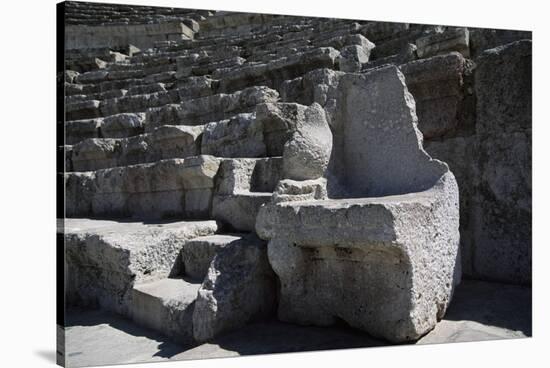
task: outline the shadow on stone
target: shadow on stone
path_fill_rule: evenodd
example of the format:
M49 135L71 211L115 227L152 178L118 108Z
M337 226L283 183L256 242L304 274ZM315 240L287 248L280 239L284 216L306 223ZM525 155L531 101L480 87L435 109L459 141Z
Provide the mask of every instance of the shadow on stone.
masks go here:
M194 347L196 345L179 345L170 341L166 336L155 332L147 328L137 325L133 322L121 316L115 315L99 310L92 310L94 311L73 308L66 316L67 320L66 327L85 326L96 326L101 324L105 324L111 327L124 332L135 337L142 337L159 342L158 350L152 357L170 358Z
M351 328L343 324L329 327L301 326L282 322L275 320L271 320L246 326L239 330L216 338L212 343L219 345L223 349L237 352L241 355L268 354L312 351L355 348L376 347L392 345L385 341L376 339L363 332Z
M530 287L512 285L496 283L490 283L471 280L463 280L461 285L457 289L449 308L445 316L445 320L460 321L469 320L485 325L500 327L505 329L523 332L527 336L532 336L532 292Z

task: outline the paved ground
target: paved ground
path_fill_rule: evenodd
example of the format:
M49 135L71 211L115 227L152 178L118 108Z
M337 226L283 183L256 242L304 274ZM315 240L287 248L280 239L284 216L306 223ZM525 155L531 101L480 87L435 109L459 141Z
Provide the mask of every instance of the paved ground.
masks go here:
M217 339L211 343L190 347L184 347L172 343L162 336L150 330L142 328L118 316L99 311L72 310L67 314L66 347L69 367L145 362L164 360L182 360L271 353L380 346L389 344L384 341L374 339L363 333L344 326L329 328L307 327L298 326L272 321L251 325ZM531 336L531 288L474 281L463 281L457 292L445 317L432 331L416 343L421 344L519 338Z

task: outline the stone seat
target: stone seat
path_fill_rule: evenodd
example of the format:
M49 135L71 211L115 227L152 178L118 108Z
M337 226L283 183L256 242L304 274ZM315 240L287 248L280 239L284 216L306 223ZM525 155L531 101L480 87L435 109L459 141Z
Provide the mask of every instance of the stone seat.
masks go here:
M429 331L444 314L452 296L454 287L460 278L459 259L459 237L458 188L454 176L445 163L431 158L422 147L422 136L418 129L414 100L408 91L402 74L396 67L388 66L364 74L338 73L336 107L329 112L331 125L319 115L311 117L287 143L283 155L283 178L275 189L272 202L262 206L256 220L256 231L261 238L268 240L269 261L280 280L279 319L288 322L326 326L342 320L354 327L394 342L414 341Z
M280 225L271 228L271 232L288 232L292 237L292 241L300 246L314 248L336 244L345 238L347 242L337 245L343 248L352 248L369 247L375 242L388 242L387 247L400 246L396 241L399 236L397 225L401 221L409 221L409 212L417 211L421 212L432 209L437 205L440 188L432 188L427 191L380 197L332 199L309 201L294 201L284 202L273 208L276 212L275 216L282 220ZM406 205L408 212L401 211ZM442 178L441 187L446 179ZM369 242L365 243L366 238Z

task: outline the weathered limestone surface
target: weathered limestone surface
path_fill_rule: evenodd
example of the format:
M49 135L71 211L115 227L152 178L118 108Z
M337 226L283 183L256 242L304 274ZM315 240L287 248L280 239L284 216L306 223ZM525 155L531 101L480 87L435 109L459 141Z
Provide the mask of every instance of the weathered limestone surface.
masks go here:
M529 283L531 279L531 206L532 157L531 152L532 133L531 128L531 72L531 40L523 40L485 51L478 60L475 76L477 104L477 118L476 135L480 164L477 168L476 193L473 204L475 253L473 263L474 273L479 276L503 281Z
M200 143L199 138L204 128L203 126L175 126L165 125L157 128L150 133L132 137L119 139L111 138L93 138L85 140L73 146L72 162L74 171L88 171L120 166L124 166L159 161L164 159L183 158L200 155ZM105 121L101 126L105 126Z
M296 130L290 138L285 144L283 152L283 174L285 178L296 180L316 179L323 176L327 168L331 153L332 145L332 134L325 116L325 112L319 104L313 104L303 112L303 118L300 116L296 122Z
M67 184L66 200L67 204L66 209L67 215L73 217L82 216L112 216L125 217L160 218L180 216L187 218L208 218L210 214L214 178L218 170L219 160L210 156L198 156L185 159L174 159L162 160L152 164L143 164L78 173L67 173L65 177Z
M343 132L344 147L336 153L348 176L341 181L353 198L287 201L269 204L262 207L257 219L256 229L261 238L269 239L268 252L270 262L281 283L278 314L280 319L301 324L330 325L341 319L351 325L392 341L413 341L432 329L445 312L451 298L454 287L460 280L458 190L454 177L445 164L430 158L422 148L422 137L416 126L417 122L414 101L406 88L403 75L394 67L388 67L362 75L344 75L338 86L340 95L337 117Z
M263 139L263 128L256 118L255 113L247 113L243 114L239 114L230 119L210 123L206 125L202 138L201 149L202 153L222 157L262 157L266 155L266 148Z
M217 335L243 326L248 323L269 317L274 309L276 297L276 280L275 275L268 261L266 243L254 236L248 236L230 243L218 251L211 264L207 275L199 289L193 316L193 335L196 341L203 341L211 339Z
M207 275L210 264L212 260L220 249L229 244L240 239L240 237L235 234L215 234L196 238L186 242L181 251L181 259L183 270L186 276L194 279L201 280Z
M411 62L401 65L400 68L405 76L407 85L416 102L419 127L425 139L435 138L444 136L457 130L459 126L468 124L467 117L468 108L466 104L470 101L465 86L465 74L469 72L469 63L459 52L453 52L447 54Z
M262 205L270 200L274 187L282 176L283 164L281 158L270 158L268 159L232 159L224 160L220 166L219 172L216 183L216 188L212 206L212 214L213 218L228 224L233 228L239 231L254 231L257 213Z
M163 279L137 285L132 290L132 300L130 308L129 316L137 323L157 331L162 331L163 335L170 337L173 340L180 344L190 344L194 343L193 334L192 321L195 302L200 284L189 282L181 278L165 278Z
M141 222L125 222L102 220L76 219L65 219L62 231L64 236L68 279L66 286L68 302L82 305L97 306L128 315L131 302L131 290L134 284L169 276L185 240L199 236L212 234L219 229L215 221L179 222L145 224Z
M133 302L119 312L182 343L209 340L258 318L268 317L276 308L282 320L305 324L327 325L342 320L373 335L400 342L419 339L445 313L462 268L469 277L530 284L531 192L530 40L499 46L531 36L530 32L254 14L68 2L65 19L71 28L64 72L57 77L65 93L65 139L58 148L65 162L66 212L70 217L123 218L129 223L144 219L150 223L122 234L120 242L133 245L110 257L97 258L96 267L75 256L72 268L85 270L79 280L90 304L114 306L120 298ZM165 218L218 220L215 230L180 234L153 223ZM132 268L149 258L131 254L151 246L159 249L141 278ZM93 254L99 241L95 232L78 243L82 255ZM120 260L120 273L108 264ZM269 245L253 237L256 231ZM107 243L115 244L112 230ZM162 233L150 242L155 231Z
M67 144L74 144L88 138L118 138L134 136L143 132L143 126L145 119L145 113L123 113L113 115L103 118L87 119L67 121L65 125L65 138Z
M91 48L111 47L114 48L131 44L139 48L144 49L151 47L158 41L162 41L181 40L193 38L194 32L187 26L180 22L165 22L167 23L149 24L123 25L102 25L98 26L76 25L68 25L65 30L66 34L65 42L68 49Z
M222 120L238 113L249 112L257 105L261 103L276 102L278 97L277 91L264 87L252 87L230 94L221 94L193 99L185 101L178 105L171 104L158 108L152 108L147 111L146 126L146 132L156 127L169 124L176 125L184 124L187 125L194 125L203 124L209 122Z
M433 33L421 38L417 39L416 43L418 56L422 58L452 51L457 51L461 53L467 58L469 55L469 32L467 28L460 28L448 27L444 30Z

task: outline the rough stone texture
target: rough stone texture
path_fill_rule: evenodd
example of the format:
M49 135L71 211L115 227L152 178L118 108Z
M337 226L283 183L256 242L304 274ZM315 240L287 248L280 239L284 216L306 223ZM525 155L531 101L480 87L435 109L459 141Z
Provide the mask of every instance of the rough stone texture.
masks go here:
M276 279L268 261L266 243L253 236L248 236L230 243L218 251L211 264L207 275L198 292L193 318L193 335L196 341L205 341L225 332L239 328L250 322L270 317L274 309L276 297Z
M129 314L134 321L139 324L157 331L162 331L163 334L180 344L190 344L194 341L193 336L192 321L195 302L200 283L192 283L180 278L166 278L157 281L136 285L132 290L132 300Z
M210 123L206 125L202 140L201 148L202 154L214 155L220 157L262 157L266 155L266 148L263 139L263 130L262 125L258 122L254 113L240 114L230 119Z
M275 321L255 323L198 346L190 347L172 343L166 338L135 325L123 318L100 311L68 310L67 315L68 324L64 331L67 336L67 360L69 365L80 366L159 361L174 361L194 359L233 357L245 355L284 353L333 349L364 348L386 346L387 342L371 338L366 334L342 326L328 327L301 326ZM446 315L436 328L416 343L418 344L433 344L526 338L532 335L531 306L531 289L519 286L464 280L457 288L453 301ZM115 344L118 349L110 349Z
M447 163L455 176L459 187L460 207L460 236L461 248L462 268L463 274L470 276L474 275L472 262L474 258L473 224L474 219L471 213L472 204L475 193L474 183L475 179L474 170L478 155L474 136L467 136L465 137L459 137L449 138L442 141L426 141L424 144L426 151L434 158L438 159Z
M239 13L81 3L70 3L64 20L76 30L92 37L71 36L79 45L65 51L65 71L57 76L66 106L65 141L57 148L67 170L91 170L58 174L65 178L68 216L135 217L156 221L162 217L218 219L221 230L255 232L258 211L265 205L267 215L281 220L269 246L273 265L283 276L280 312L284 319L331 323L339 319L392 340L414 340L427 331L444 312L460 270L457 246L456 184L445 165L430 159L422 149L422 131L427 152L449 164L460 191L460 225L463 268L469 277L530 283L530 90L524 68L531 61L524 42L493 51L484 50L531 36L530 32ZM165 260L172 262L171 277L134 285L134 320L187 344L193 336L193 310L197 290L215 253L226 245L213 241L194 248L192 242L176 261L171 250ZM248 321L228 299L246 300L250 297L229 274L237 274L242 261L265 262L265 251L261 257L241 256L242 248L218 257L220 274L210 281L221 310L204 303L205 323L195 326L200 336L213 336ZM459 329L443 326L445 339L478 337L486 332L490 337L509 335L496 329L482 332L473 322L462 337ZM299 276L286 277L288 268ZM293 294L298 302L288 307ZM118 38L107 34L119 29ZM413 97L403 90L404 81ZM382 328L387 321L395 329ZM129 44L133 36L139 47Z
M494 279L502 281L527 283L531 282L531 231L532 211L531 192L532 170L531 143L532 139L531 124L531 72L531 41L526 40L513 43L486 51L478 58L475 76L477 103L477 119L476 134L480 164L477 168L476 193L473 205L475 253L473 260L474 274L484 278Z
M362 35L357 35L358 38L360 38L360 45L350 45L345 47L340 50L339 66L339 70L346 72L357 72L361 70L364 64L368 63L371 52L376 46Z
M472 56L476 57L485 50L503 45L520 40L528 40L532 39L532 32L528 31L507 30L499 29L470 28L470 48Z
M210 264L212 260L218 251L225 246L241 238L236 235L216 234L195 238L185 243L181 252L181 260L183 268L183 273L188 277L198 280L202 280L207 275Z
M315 50L290 56L276 60L270 63L251 65L246 65L241 68L231 68L220 70L213 74L214 78L221 79L220 88L221 91L234 91L240 88L248 87L252 85L262 85L266 84L271 87L277 89L280 84L285 80L301 75L310 70L325 67L332 67L340 52L332 48L321 48Z
M65 123L65 143L71 145L77 143L83 139L92 138L99 138L99 133L98 129L101 124L102 120L101 118L98 119L93 119L79 120L69 121Z
M165 159L192 157L200 154L200 143L199 138L203 131L204 126L172 126L167 125L156 128L153 132L128 138L116 139L105 138L101 139L94 138L85 140L73 146L72 164L75 171L88 171L120 166L132 165L142 163L154 162Z
M125 217L160 218L180 216L203 219L209 217L214 180L219 164L219 160L210 156L198 156L185 159L174 159L162 160L152 164L144 164L106 169L80 173L66 173L67 188L66 197L67 204L66 209L67 215L72 217L83 216L116 216Z
M316 179L324 176L330 158L332 146L332 134L325 116L325 112L319 104L313 104L303 112L303 120L299 116L296 123L296 129L288 141L285 143L283 153L283 174L285 178L296 180L301 180Z
M280 180L275 188L273 198L273 202L292 201L317 200L328 198L327 187L327 180L324 178L319 178L312 180L307 180L297 181L289 179Z
M145 118L145 113L120 113L122 114L112 115L103 119L100 125L101 133L102 137L109 138L119 138L132 136L138 134L143 131L143 126Z
M417 39L416 43L418 56L423 58L451 51L457 51L461 53L467 58L469 55L469 32L467 28L461 28L447 27L444 31L433 33L421 38Z
M119 25L102 25L98 26L76 25L69 25L65 27L66 35L65 42L68 49L90 48L111 47L115 48L126 45L131 44L143 49L154 46L155 42L167 40L178 40L188 39L193 37L193 31L183 23L179 22L168 22L164 23L153 24Z
M64 238L68 280L66 284L68 303L89 306L99 306L109 310L128 315L131 302L130 292L134 284L150 280L158 279L170 275L174 264L184 243L188 239L213 233L219 229L215 221L157 223L129 222L81 219L65 219L62 230Z
M79 142L88 138L118 138L134 136L143 132L143 125L145 118L145 114L141 113L124 113L112 115L104 118L87 119L67 121L65 124L65 138L67 144L74 144Z
M445 164L430 158L422 148L422 137L416 127L417 121L413 99L406 89L403 75L394 67L388 67L362 75L345 75L339 84L340 104L337 115L343 132L344 148L337 153L347 175L342 181L354 198L279 202L263 206L257 218L256 229L261 238L268 239L269 260L281 283L278 317L283 320L302 324L331 325L341 318L352 326L392 341L409 341L417 339L432 329L445 312L450 301L454 287L460 280L458 190L454 177Z
M466 98L468 93L465 89L464 73L469 72L467 60L458 52L451 53L411 62L400 66L401 70L405 76L407 85L416 102L419 127L425 139L437 138L456 131L460 126L468 124L467 116L463 116L468 102Z
M256 216L261 205L269 201L273 190L282 174L282 160L278 158L270 158L268 159L226 159L221 163L216 181L215 193L212 205L212 214L213 218L228 224L234 229L240 231L254 231Z
M146 126L146 130L151 130L157 126L170 124L177 125L181 124L190 125L196 125L213 121L223 120L238 113L249 112L258 104L268 102L276 102L278 96L277 92L266 87L251 87L231 94L220 94L212 96L202 97L182 102L180 105L168 105L158 108L152 108L147 111Z

